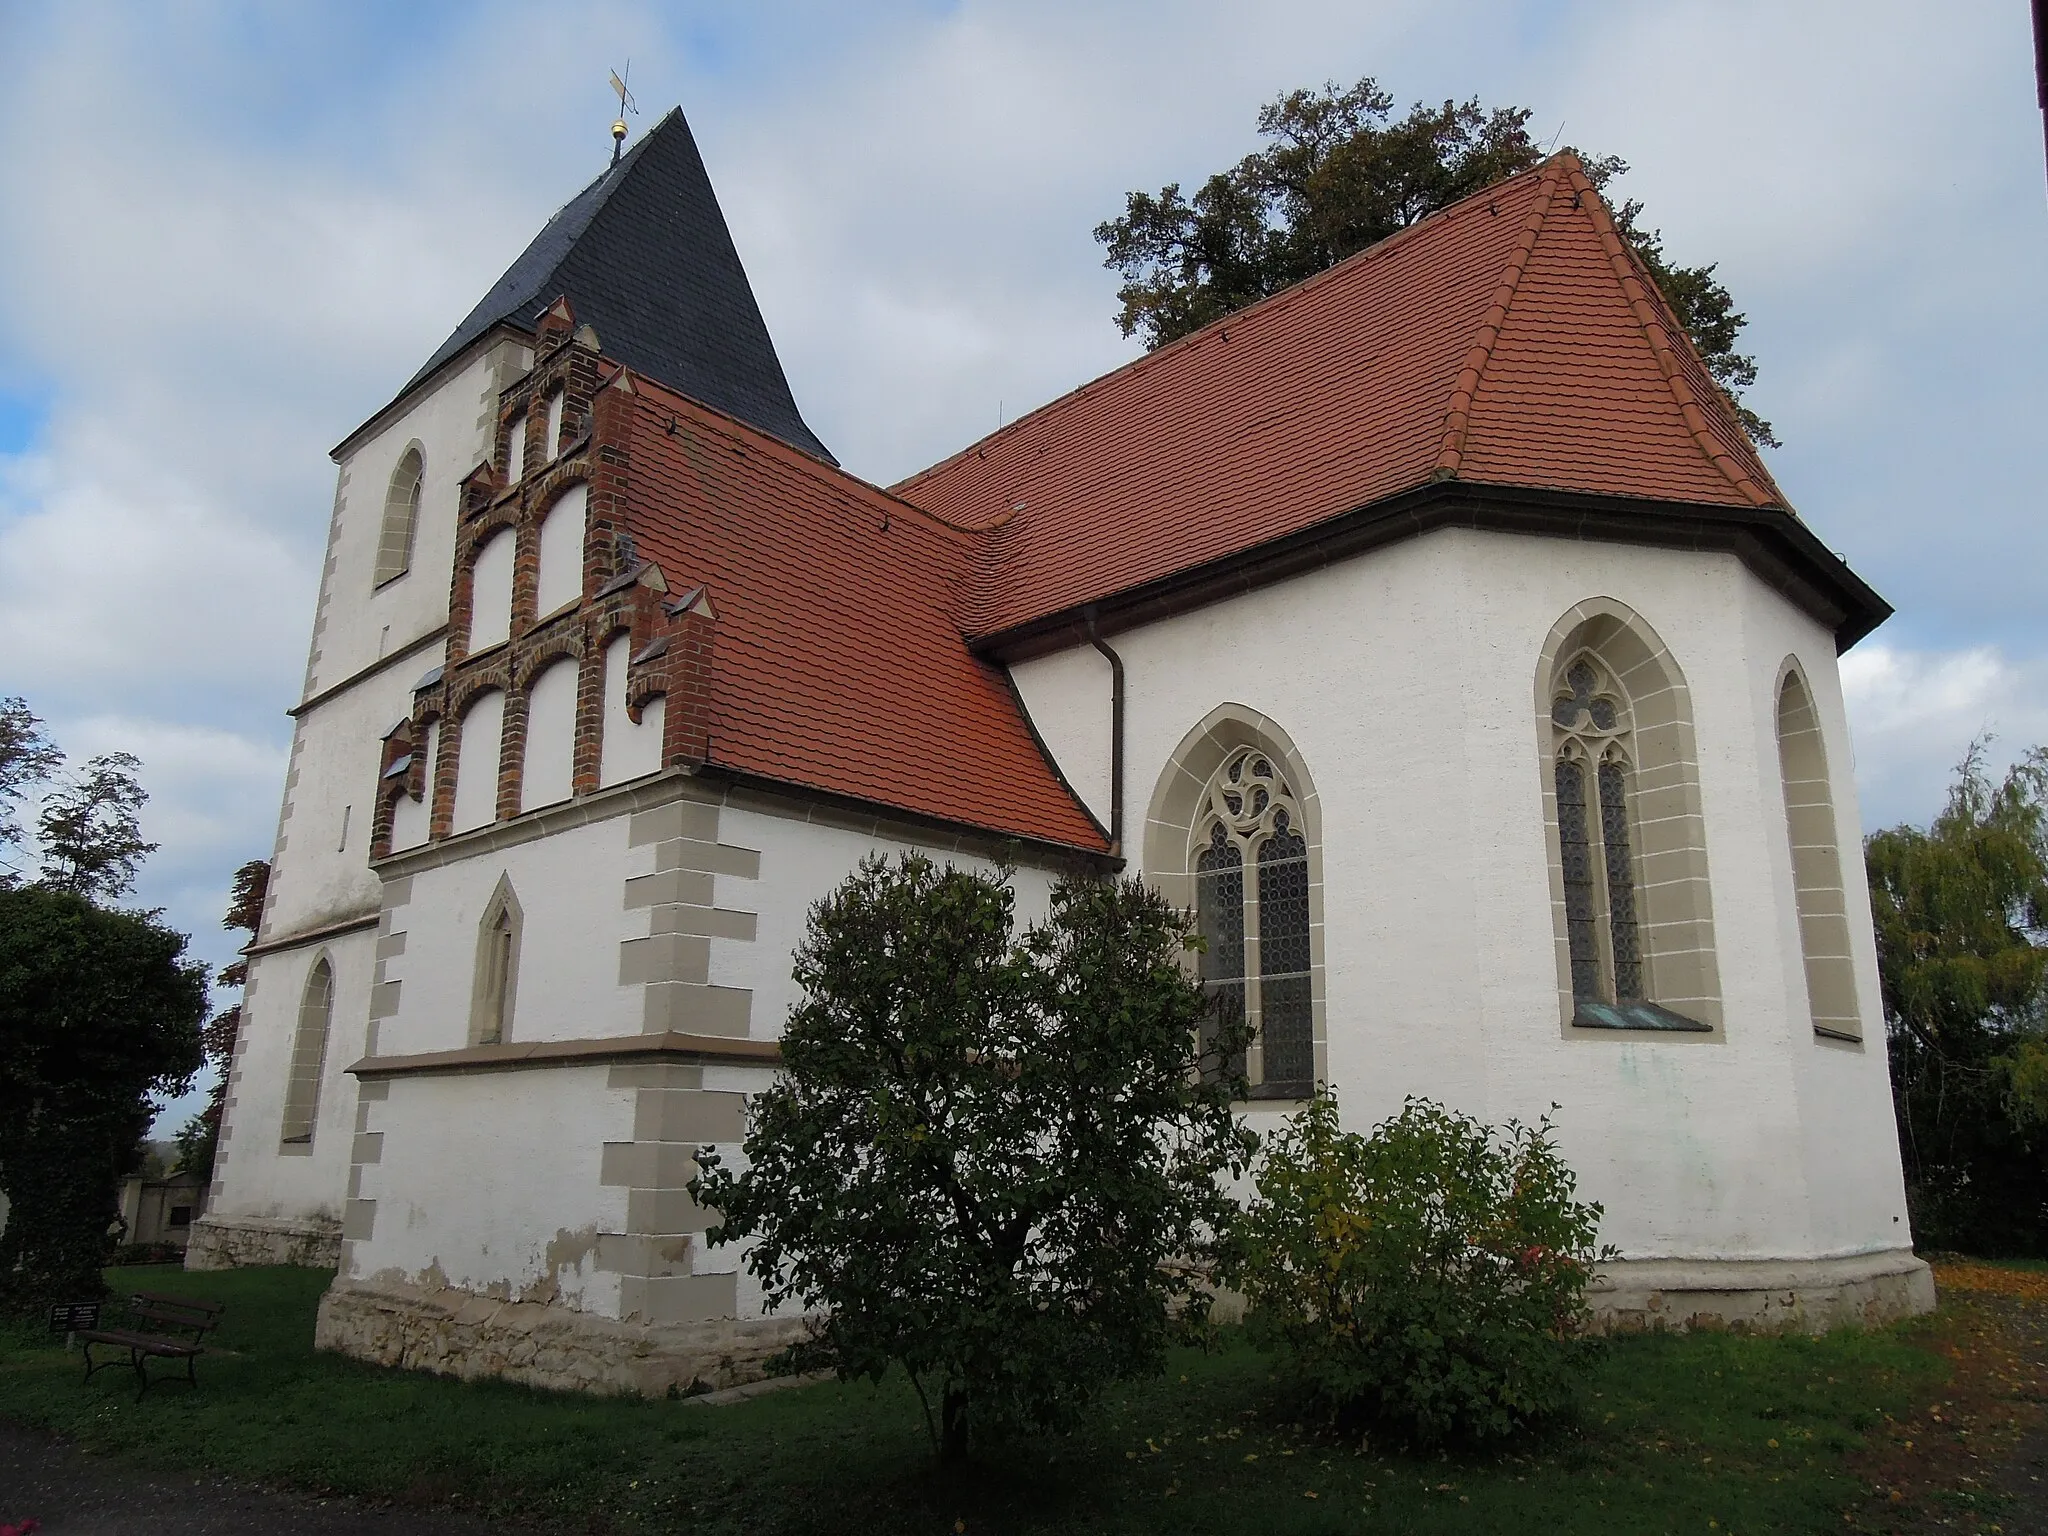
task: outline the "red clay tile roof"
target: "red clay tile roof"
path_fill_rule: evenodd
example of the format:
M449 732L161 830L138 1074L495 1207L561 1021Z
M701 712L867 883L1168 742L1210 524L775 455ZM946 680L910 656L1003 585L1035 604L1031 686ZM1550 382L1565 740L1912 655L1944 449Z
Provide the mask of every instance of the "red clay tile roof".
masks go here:
M951 523L985 530L986 551L965 612L967 634L982 638L1242 551L1440 479L1747 508L1783 506L1783 498L1676 320L1614 230L1610 215L1574 156L1564 155L1486 190L1300 284L1090 383L892 489Z
M710 761L715 766L997 832L1098 852L1108 848L1104 834L1069 791L1040 748L1000 669L973 656L961 637L961 607L978 539L732 419L636 375L627 521L641 556L659 564L672 590L707 586L715 610Z

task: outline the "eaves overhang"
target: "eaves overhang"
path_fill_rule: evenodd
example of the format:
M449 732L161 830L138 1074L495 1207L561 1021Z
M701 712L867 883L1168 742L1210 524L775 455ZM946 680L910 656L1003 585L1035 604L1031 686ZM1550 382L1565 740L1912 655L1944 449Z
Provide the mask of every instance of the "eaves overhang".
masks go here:
M967 637L975 652L1005 665L1086 643L1091 621L1099 634L1128 630L1289 579L1440 528L1468 528L1588 541L1733 554L1761 580L1833 633L1839 655L1889 619L1894 609L1790 511L1778 504L1755 507L1642 499L1444 479L1418 486L1289 534L1132 587L1074 604L999 631Z

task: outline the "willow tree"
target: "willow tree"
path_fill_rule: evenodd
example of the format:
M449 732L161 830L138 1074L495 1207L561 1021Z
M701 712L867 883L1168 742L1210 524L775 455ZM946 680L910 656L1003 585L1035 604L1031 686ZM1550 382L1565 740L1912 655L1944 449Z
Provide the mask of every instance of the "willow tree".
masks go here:
M1944 809L1926 829L1903 825L1871 835L1866 846L1894 1093L1916 1235L1924 1246L2006 1255L2048 1255L2048 1016L2043 1013L2048 968L2048 751L2036 747L1998 781L1986 771L1981 740L1959 766Z

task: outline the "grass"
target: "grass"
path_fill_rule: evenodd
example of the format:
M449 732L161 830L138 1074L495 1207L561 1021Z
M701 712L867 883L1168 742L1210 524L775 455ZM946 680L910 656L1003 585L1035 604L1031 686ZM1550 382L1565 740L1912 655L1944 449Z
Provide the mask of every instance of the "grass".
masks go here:
M0 1414L144 1464L326 1491L441 1505L573 1531L806 1532L1256 1532L1287 1536L1345 1532L1746 1533L1838 1531L1860 1484L1847 1465L1875 1428L1938 1386L1948 1368L1905 1328L1813 1339L1705 1335L1622 1338L1603 1350L1574 1422L1499 1455L1418 1458L1326 1442L1290 1422L1287 1389L1274 1362L1241 1344L1176 1354L1165 1377L1118 1390L1083 1434L1007 1445L958 1475L932 1468L917 1401L906 1383L806 1386L723 1407L556 1395L494 1383L468 1384L370 1367L310 1350L312 1313L328 1274L287 1268L206 1273L129 1268L112 1276L118 1286L167 1289L227 1303L216 1351L202 1361L199 1391L168 1385L137 1403L126 1373L112 1369L82 1385L78 1359L38 1336L0 1339Z

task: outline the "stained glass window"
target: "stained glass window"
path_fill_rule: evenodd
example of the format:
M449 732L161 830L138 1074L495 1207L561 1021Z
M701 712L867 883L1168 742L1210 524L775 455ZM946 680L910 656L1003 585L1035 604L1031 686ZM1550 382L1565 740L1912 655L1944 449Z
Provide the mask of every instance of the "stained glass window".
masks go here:
M1216 1000L1210 1031L1250 1019L1259 1046L1254 1094L1267 1097L1301 1097L1313 1093L1315 1076L1308 849L1298 806L1284 776L1268 755L1248 747L1228 756L1212 780L1195 827L1195 866L1198 927L1207 945L1199 966L1204 989ZM1241 1055L1228 1069L1241 1076L1251 1064ZM1256 880L1247 880L1246 865L1256 863Z

